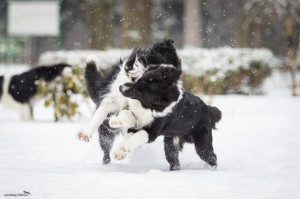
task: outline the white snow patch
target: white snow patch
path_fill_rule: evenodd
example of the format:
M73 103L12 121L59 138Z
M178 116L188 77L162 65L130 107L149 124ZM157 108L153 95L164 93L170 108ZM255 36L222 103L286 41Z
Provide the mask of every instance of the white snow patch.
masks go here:
M138 148L127 160L122 162L114 161L109 165L101 165L103 154L99 147L97 136L94 136L90 143L84 143L77 140L76 135L81 123L64 122L54 123L44 120L32 122L23 122L7 120L3 115L7 113L0 108L1 115L0 142L0 198L7 198L4 194L17 194L27 190L32 194L26 198L156 198L193 198L197 199L202 198L242 198L246 199L267 198L282 198L297 199L300 194L300 133L299 116L300 108L299 97L292 97L287 89L287 83L278 75L275 80L281 80L280 84L286 87L268 87L272 92L264 96L240 96L234 95L214 97L212 103L223 111L223 119L217 126L219 130L213 132L215 151L218 157L218 170L212 170L196 155L193 145L186 144L180 156L181 170L170 172L164 156L162 136L158 138L155 142ZM36 111L40 117L45 117L44 107L38 107ZM115 146L121 141L118 139Z

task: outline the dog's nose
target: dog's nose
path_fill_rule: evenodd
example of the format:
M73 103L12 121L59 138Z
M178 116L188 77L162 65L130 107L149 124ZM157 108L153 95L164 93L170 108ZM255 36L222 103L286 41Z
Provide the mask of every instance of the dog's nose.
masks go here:
M120 92L122 93L126 92L129 88L128 86L122 85L119 87Z

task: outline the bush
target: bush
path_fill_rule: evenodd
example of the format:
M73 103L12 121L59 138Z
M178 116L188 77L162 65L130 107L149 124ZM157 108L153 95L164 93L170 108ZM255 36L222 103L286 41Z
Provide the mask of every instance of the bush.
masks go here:
M264 49L245 49L219 48L217 49L188 49L178 50L178 53L182 60L183 75L182 78L184 86L186 89L196 94L261 94L260 88L263 82L271 73L271 68L275 66L277 61L271 51ZM74 66L72 69L66 68L61 77L57 77L53 82L49 84L44 81L38 81L38 90L44 97L46 107L53 107L55 111L55 120L69 119L69 120L81 115L79 110L79 106L83 99L87 99L87 94L83 76L83 68L87 56L91 54L98 56L101 61L100 68L102 72L107 73L110 69L111 65L115 63L119 58L129 54L131 50L111 50L107 51L69 51L47 52L40 57L40 64L49 65L61 62L64 62Z
M183 79L184 87L188 90L194 93L215 94L260 94L261 92L260 88L263 82L271 73L271 69L268 65L263 63L259 61L251 61L248 67L241 66L235 69L230 69L226 71L222 71L221 69L215 68L207 70L202 74L197 76L185 73L183 75Z
M196 94L200 93L207 94L261 94L260 88L263 82L271 73L271 69L277 65L278 61L269 49L242 49L223 47L222 48L210 49L197 48L193 49L186 49L178 50L178 54L182 61L183 76L182 77L185 88ZM101 60L100 67L101 71L109 71L111 66L119 60L119 58L130 54L131 50L117 50L97 51L76 51L63 51L45 52L40 57L38 62L42 65L50 65L63 62L74 66L71 71L63 73L63 76L56 79L51 85L43 81L38 82L39 86L39 92L45 96L45 107L53 106L55 110L55 117L57 121L63 118L71 119L80 114L78 110L79 103L76 100L76 96L86 98L87 95L83 78L83 66L88 55L95 55Z
M80 116L81 114L78 108L83 99L87 99L88 97L85 87L83 75L83 68L76 66L70 68L65 68L61 76L56 77L53 81L49 83L43 80L39 80L36 82L38 87L38 93L44 97L44 103L45 107L54 107L54 113L55 121L60 121L58 120L66 119L70 120L76 116Z

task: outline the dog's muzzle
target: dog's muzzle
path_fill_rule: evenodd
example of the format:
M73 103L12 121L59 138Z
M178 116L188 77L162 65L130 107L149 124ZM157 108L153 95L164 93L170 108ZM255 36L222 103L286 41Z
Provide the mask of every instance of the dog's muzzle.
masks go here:
M119 88L120 91L123 95L129 88L129 87L124 85L121 85Z

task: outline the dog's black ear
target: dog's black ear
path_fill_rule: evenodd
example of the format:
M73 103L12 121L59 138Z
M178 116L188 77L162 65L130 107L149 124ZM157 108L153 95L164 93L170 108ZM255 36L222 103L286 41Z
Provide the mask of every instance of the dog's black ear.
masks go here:
M134 48L129 56L126 61L126 66L130 68L132 67L135 61L137 54L139 54L141 50L141 48Z
M182 73L182 70L175 67L169 67L166 69L170 71L168 71L169 76L168 74L170 81L174 82L172 81L177 81L179 80Z
M182 70L177 68L172 65L163 65L165 66L160 66L160 67L156 69L160 74L160 77L168 81L173 83L174 82L178 81L179 80L182 73Z
M151 48L151 49L160 53L162 53L167 50L171 50L175 49L174 45L174 41L171 39L164 39L163 41L154 43L152 47Z
M135 59L138 53L139 54L141 52L141 48L134 48L128 58L128 61L136 60Z
M140 47L138 48L134 48L132 52L132 53L135 57L138 53L140 53L142 49Z
M173 39L165 39L164 42L169 45L172 45L173 47L174 41Z

